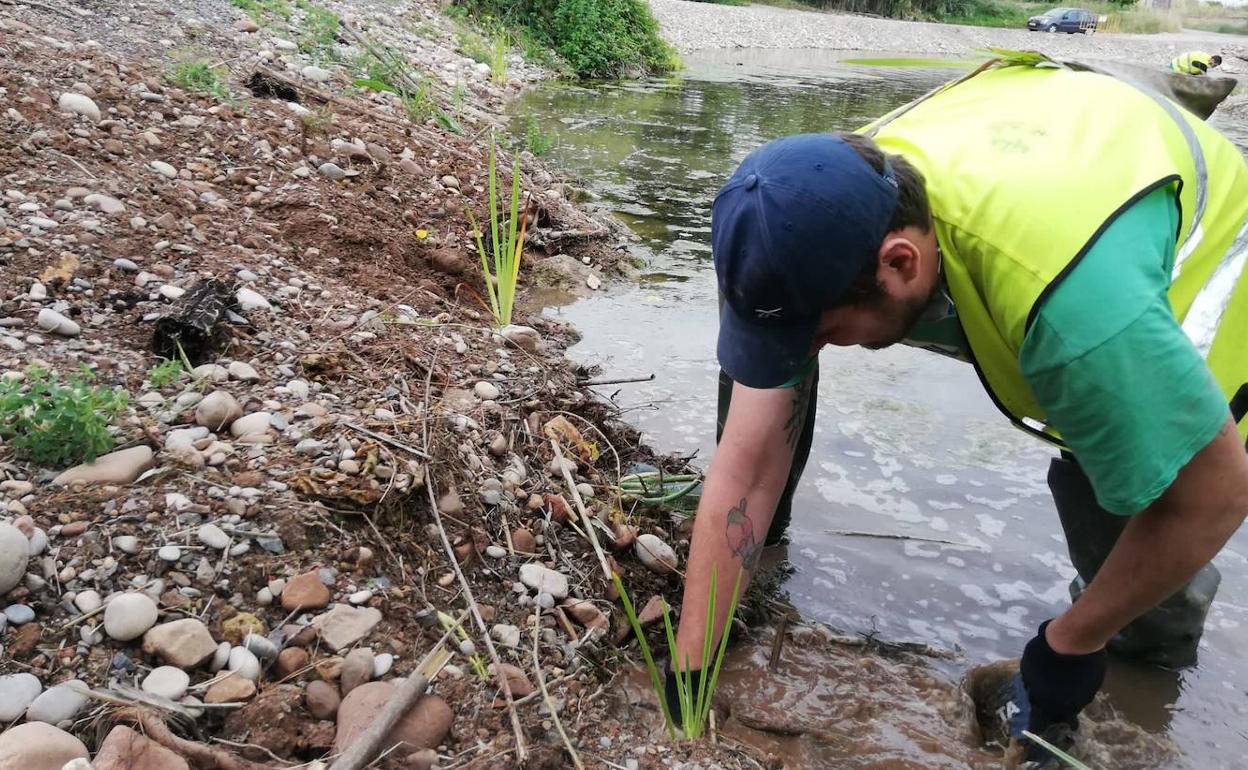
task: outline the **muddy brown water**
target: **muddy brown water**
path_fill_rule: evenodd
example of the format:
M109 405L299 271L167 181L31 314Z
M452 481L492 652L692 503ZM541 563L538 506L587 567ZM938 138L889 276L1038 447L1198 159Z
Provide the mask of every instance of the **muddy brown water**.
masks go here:
M746 644L735 650L723 687L755 711L798 724L807 732L783 739L789 767L989 767L988 760L959 742L957 722L935 717L967 666L1017 656L1037 625L1069 605L1067 585L1074 573L1044 479L1050 450L1010 427L987 399L971 368L901 346L878 352L853 349L824 351L815 445L796 501L791 545L770 556L794 570L782 588L807 619L849 632L872 631L887 639L923 642L958 653L955 661L895 671L893 679L850 675L846 655L813 648L781 673L765 672L761 648ZM554 159L632 228L648 264L641 284L546 311L573 322L585 336L572 355L604 366L604 377L656 374L654 382L601 388L658 449L694 454L703 465L713 452L716 306L709 250L709 206L715 191L739 160L758 143L787 133L854 128L963 71L844 65L833 52L739 50L692 55L681 78L585 87L550 85L529 95L516 106L519 121L530 115L557 138ZM1241 530L1216 560L1225 577L1195 667L1178 673L1114 664L1105 690L1124 722L1177 746L1177 756L1162 750L1136 757L1121 731L1098 734L1090 755L1106 770L1119 767L1248 768L1248 533ZM870 709L879 735L857 732L875 748L854 755L816 737L844 733L840 700ZM1248 127L1216 117L1213 122L1246 147ZM903 535L913 540L884 539L860 533ZM848 756L870 757L850 765Z

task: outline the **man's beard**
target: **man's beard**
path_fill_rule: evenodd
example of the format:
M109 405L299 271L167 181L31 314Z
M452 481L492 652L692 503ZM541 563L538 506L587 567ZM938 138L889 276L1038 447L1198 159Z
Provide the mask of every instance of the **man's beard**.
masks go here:
M883 341L862 345L862 347L872 350L881 350L903 341L930 306L942 294L941 283L937 281L927 297L910 301L902 301L887 297L881 301L880 306L886 317L898 319L897 325L890 336Z

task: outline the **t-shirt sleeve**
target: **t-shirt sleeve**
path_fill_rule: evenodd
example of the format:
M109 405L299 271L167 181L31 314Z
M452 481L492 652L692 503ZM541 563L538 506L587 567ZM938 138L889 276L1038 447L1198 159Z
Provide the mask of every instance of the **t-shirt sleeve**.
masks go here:
M1204 361L1175 318L1167 298L1177 216L1171 191L1161 190L1136 203L1108 228L1069 275L1045 298L1026 337L1020 357L1022 371L1052 426L1056 428L1090 479L1099 504L1112 513L1130 515L1147 507L1169 487L1182 467L1215 437L1229 415L1226 400Z

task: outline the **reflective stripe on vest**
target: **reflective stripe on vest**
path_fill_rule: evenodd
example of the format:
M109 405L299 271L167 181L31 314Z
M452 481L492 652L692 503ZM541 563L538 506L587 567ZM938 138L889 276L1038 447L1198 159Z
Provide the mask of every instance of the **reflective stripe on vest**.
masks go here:
M1183 329L1204 358L1208 357L1215 335L1243 271L1248 255L1248 216L1220 262L1198 293L1182 324Z

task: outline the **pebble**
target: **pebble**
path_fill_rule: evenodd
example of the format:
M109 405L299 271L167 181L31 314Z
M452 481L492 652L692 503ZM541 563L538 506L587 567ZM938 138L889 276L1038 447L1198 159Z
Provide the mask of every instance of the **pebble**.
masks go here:
M74 604L82 613L87 614L96 610L102 605L102 600L100 594L94 590L86 590L78 594L74 600Z
M479 381L474 386L474 394L481 400L495 400L501 395L498 387L487 381Z
M639 536L634 546L634 551L637 556L648 569L659 574L669 574L674 572L680 563L675 551L666 543L654 534L647 533Z
M230 433L237 438L256 435L265 435L269 433L272 415L268 412L262 411L248 414L234 421L230 426Z
M113 265L115 268L125 272L137 272L139 269L138 265L134 262L128 259L122 258L114 259Z
M248 363L241 361L234 361L229 364L227 371L229 375L232 379L240 380L246 382L256 382L261 379L259 373Z
M178 170L168 163L158 160L154 160L149 163L150 167L159 174L169 179L176 179L178 175Z
M222 641L218 644L209 665L209 670L214 673L218 672L227 665L230 653L232 647L230 643Z
M104 484L127 485L137 479L140 474L154 464L154 454L151 448L146 446L137 446L128 449L117 451L101 456L91 463L81 464L63 472L52 480L54 485L67 486L78 483L85 484Z
M332 76L330 72L322 68L311 65L309 65L302 68L301 75L306 79L319 83L325 82Z
M22 581L30 556L30 543L28 539L19 529L7 523L0 522L0 596L16 587Z
M86 693L87 685L80 680L75 679L63 682L45 691L30 704L25 714L27 722L43 722L53 725L72 719L90 702L90 698Z
M312 625L318 632L323 643L333 652L348 648L368 635L382 619L382 614L377 608L358 608L338 603L332 610L314 619Z
M317 719L324 720L330 720L334 718L341 703L341 699L335 687L330 683L320 680L315 680L309 683L305 691L305 700L308 711Z
M97 124L101 119L101 113L97 104L88 96L72 92L64 92L58 99L58 109L62 112L81 115L89 118Z
M170 563L177 562L182 557L182 551L178 546L172 545L167 545L160 547L157 553L158 557L163 560Z
M375 659L374 653L369 648L357 648L348 653L344 660L340 676L340 687L342 695L345 696L357 687L369 681L372 677Z
M242 646L261 660L270 660L276 658L279 652L277 645L266 637L253 633L248 633L243 640Z
M336 164L331 162L325 162L318 167L318 171L324 176L334 181L340 181L346 177L346 172Z
M395 661L395 655L388 653L383 653L376 656L374 660L373 679L379 679L386 675L392 668Z
M28 292L29 299L36 301L41 301L47 299L47 290L45 285L39 282L35 282L31 286ZM32 223L36 223L45 229L50 229L48 225L42 224L42 222L37 223L35 219L31 219ZM51 228L57 225L49 220L43 220L51 223Z
M273 668L275 676L279 678L286 678L299 672L309 663L310 656L307 651L299 647L289 646L279 652Z
M139 544L136 537L128 535L122 535L113 538L113 545L119 550L129 555L133 555L139 553Z
M17 673L0 677L0 723L6 723L14 721L22 715L30 704L37 698L43 689L40 680L32 674L26 673Z
M156 622L158 615L156 604L147 595L133 592L120 595L109 602L104 613L104 628L109 637L118 641L128 641L138 638L151 628Z
M331 597L329 589L323 584L317 571L309 571L288 580L281 596L281 603L284 609L291 611L310 609L318 609L327 605Z
M18 625L25 625L35 618L35 611L23 604L10 604L9 607L4 608L4 616L11 624Z
M507 556L507 550L501 546L495 545L489 545L485 550L486 555L495 558L502 558Z
M204 701L209 704L242 702L251 698L256 692L256 682L236 673L228 676L212 685L205 694Z
M561 573L537 563L530 563L520 566L520 581L530 589L550 594L554 599L562 599L567 597L569 592L568 578Z
M254 681L259 679L261 672L261 665L256 655L246 647L236 646L230 652L226 668L231 671L237 672L239 676Z
M520 629L516 626L508 624L497 624L491 628L491 636L502 645L515 648L520 646L521 634Z
M536 553L536 542L534 537L528 529L518 528L513 531L511 536L514 549L518 552L527 554L532 553Z
M144 636L142 648L146 654L160 659L170 665L185 669L196 668L213 657L217 650L217 645L205 624L196 618L184 618L154 626Z
M190 683L190 678L187 673L174 666L161 666L156 668L144 678L140 688L149 693L175 701L181 699L186 693Z
M241 310L246 313L257 310L261 310L272 311L272 305L264 296L253 290L246 287L240 287L236 293L236 300Z
M354 605L360 605L365 604L373 598L373 591L365 589L352 593L347 597L349 602Z
M111 196L100 194L91 194L84 197L84 203L106 214L114 215L123 213L125 210L125 205L119 200Z
M434 694L426 694L399 721L385 739L387 745L403 743L397 757L418 749L435 747L442 743L454 720L454 713L444 699ZM374 722L382 709L395 697L396 685L388 681L364 684L345 697L339 706L333 752L338 754L354 742L367 726Z
M325 442L310 438L300 440L295 446L294 451L299 454L318 455L324 452L326 448Z
M208 523L201 526L197 531L197 537L204 545L217 550L223 550L231 544L231 537L215 524Z
M61 314L48 308L44 308L39 311L36 323L42 329L66 337L77 337L81 332L81 327L75 322Z
M207 428L211 431L218 431L242 416L242 409L235 397L227 391L217 390L211 393L202 400L196 408L195 417L196 423Z
M0 770L60 770L75 760L88 760L89 753L85 745L73 735L43 722L28 722L8 729L0 734Z
M186 292L184 288L169 284L162 285L158 291L159 295L170 300L176 300L181 298Z

